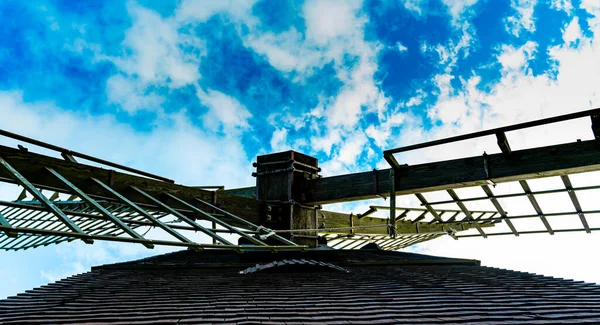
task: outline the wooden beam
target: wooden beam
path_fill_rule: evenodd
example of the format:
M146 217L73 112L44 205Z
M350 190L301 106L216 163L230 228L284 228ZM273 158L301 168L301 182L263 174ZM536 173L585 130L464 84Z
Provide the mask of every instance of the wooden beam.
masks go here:
M560 176L570 174L600 170L600 152L598 142L594 140L514 151L508 159L503 153L487 155L490 179L498 183L553 176ZM397 170L395 176L396 182L395 187L396 195L401 195L474 186L488 185L484 168L484 158L480 156L403 167ZM372 172L364 172L352 174L322 178L309 181L309 188L306 194L306 204L325 204L377 198L381 195L387 195L390 190L389 178L383 177L378 179L378 183L375 187ZM378 188L380 193L375 193L374 188ZM381 174L385 174L385 170L380 170Z
M155 197L159 197L164 193L169 193L187 201L192 201L197 198L209 202L212 198L212 192L186 186L133 175L73 162L2 146L0 146L0 155L25 178L30 180L35 187L65 193L73 193L71 189L44 168L48 167L54 170L91 197L101 197L106 200L106 193L104 189L90 181L90 178L96 178L109 185L114 190L136 203L151 204L155 203L131 189L131 186L143 188L145 192ZM259 204L256 200L219 193L219 206L235 215L240 215L252 223L260 223L259 210ZM15 183L14 177L4 170L0 170L0 181ZM243 227L246 225L232 221L223 216L223 220L229 220L231 225Z
M396 234L409 233L426 233L446 231L452 229L459 231L468 230L475 227L474 224L457 222L453 223L435 224L431 224L428 222L418 222L414 223L410 221L400 220L396 220ZM355 227L355 234L379 234L388 235L388 220L385 218L365 217L359 219L356 215L352 215L352 223ZM320 229L339 228L347 228L351 226L350 218L350 214L320 210L318 212L318 223ZM344 230L324 231L318 231L321 233L330 233L349 234L349 229ZM479 227L493 227L493 224L480 224Z
M508 155L506 156L510 155L510 154L512 150L511 149L505 133L503 132L498 132L496 133L497 143L501 150L503 154Z

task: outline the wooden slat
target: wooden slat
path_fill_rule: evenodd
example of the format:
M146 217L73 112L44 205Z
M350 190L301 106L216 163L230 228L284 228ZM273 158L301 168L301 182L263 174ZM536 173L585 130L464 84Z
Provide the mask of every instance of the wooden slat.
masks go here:
M167 212L183 221L192 226L193 228L202 232L226 245L233 245L232 243L218 235L211 230L207 229L171 207L167 205L161 201L151 196L140 189L135 187L131 187L136 191L149 199L162 208Z
M568 176L564 174L561 178L569 196L577 212L581 222L585 229L587 233L590 233L591 231L578 199L571 182Z
M205 218L209 220L213 221L234 233L235 233L245 238L258 245L267 246L265 243L253 237L248 235L232 226L216 218L210 214L205 212L201 210L189 203L169 193L165 193L165 195L177 202L194 211L200 214Z
M444 221L442 219L435 209L433 209L431 205L429 205L427 201L421 193L415 193L415 196L418 198L422 205L426 206L425 207L432 215L437 221L442 222Z
M530 192L532 192L528 184L525 180L518 181L527 195L528 198L534 209L542 221L548 232L553 236L554 232L546 218L534 195Z
M482 185L481 187L488 197L496 209L510 229L515 236L519 236L518 232L511 221L507 218L507 214L501 205L488 185Z
M1 212L0 213L0 225L7 227L12 227L11 225ZM12 237L17 237L17 233L13 231L8 231L8 230L5 232L7 236Z
M183 199L191 201L196 197L209 202L212 198L213 192L186 186L109 170L80 163L78 164L55 158L29 152L24 152L0 145L0 155L26 178L31 180L35 187L69 194L71 190L60 181L45 171L45 167L51 167L92 198L105 197L105 191L89 182L90 176L111 185L116 192L123 193L129 190L131 185L141 188L154 197L158 197L164 192L174 194ZM255 223L260 223L259 210L259 204L256 200L219 193L219 201L221 205L226 207L229 212L238 215L243 215L246 220ZM0 170L0 181L15 182L8 173ZM151 203L140 195L131 199L136 203ZM231 221L232 225L239 226L235 222Z
M93 240L90 238L74 223L59 209L47 198L32 184L19 172L4 159L0 157L0 163L9 173L12 179L22 186L38 200L71 230L78 233L82 235L80 238L87 244L92 244Z
M478 222L474 219L471 213L466 207L460 200L460 199L454 190L448 188L447 192L450 196L456 203L462 211L466 216L468 220L473 221L476 228L479 233L485 238L487 238L487 236L480 226Z
M91 198L61 175L51 168L46 168L47 170L60 180L68 187L72 190L72 192L82 199L85 202L91 206L104 216L114 223L115 225L134 238L145 239L145 238L132 229L117 217L115 216L93 199ZM152 244L142 243L148 248L153 248Z

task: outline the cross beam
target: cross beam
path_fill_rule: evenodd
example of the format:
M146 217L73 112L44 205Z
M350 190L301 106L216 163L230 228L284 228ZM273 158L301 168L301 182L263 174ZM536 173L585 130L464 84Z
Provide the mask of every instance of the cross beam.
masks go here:
M512 151L509 158L503 153L479 156L401 167L396 173L395 191L396 195L401 195L466 187L487 185L489 180L498 183L553 176L558 176L600 170L600 146L597 140L577 142L516 151ZM386 177L376 177L372 171L322 178L309 181L309 189L306 193L306 204L326 204L371 199L389 195L390 187L390 180ZM389 169L377 171L383 175L389 173Z

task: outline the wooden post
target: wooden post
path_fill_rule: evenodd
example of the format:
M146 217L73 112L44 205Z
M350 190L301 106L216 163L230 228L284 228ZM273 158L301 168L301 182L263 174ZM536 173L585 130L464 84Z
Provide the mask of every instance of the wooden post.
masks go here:
M257 157L257 161L254 165L257 171L252 175L256 177L256 198L260 202L262 223L271 229L288 230L299 230L289 234L289 238L296 243L313 247L318 245L317 239L318 231L299 231L303 229L317 229L317 206L307 206L302 204L306 199L306 192L308 188L308 181L318 178L318 159L293 151L287 151Z
M395 168L391 168L390 171L390 206L389 227L390 225L389 231L389 235L394 238L395 238L396 230L396 203L395 180Z

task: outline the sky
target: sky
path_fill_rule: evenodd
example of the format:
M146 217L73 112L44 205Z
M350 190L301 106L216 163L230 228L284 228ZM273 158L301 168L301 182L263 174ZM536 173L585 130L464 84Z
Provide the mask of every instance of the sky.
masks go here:
M265 1L259 0L17 1L0 1L0 128L164 176L187 185L223 185L230 188L254 185L252 163L257 155L291 149L318 157L323 176L386 168L382 150L469 132L577 111L600 107L600 94L596 83L600 76L600 3L596 0L380 0ZM486 265L600 283L600 263L588 256L587 247L599 247L600 233L455 240L448 237L419 245L411 250L429 254L480 259ZM134 259L167 251L166 247L150 250L130 245L69 243L21 252L0 252L0 298L89 270L90 266ZM544 128L508 135L513 149L591 138L588 121L575 121L557 129ZM396 157L400 161L412 164L429 161L498 152L494 138ZM345 211L360 212L369 202L332 206ZM12 141L0 138L0 145L17 145ZM403 205L414 201L399 199Z

